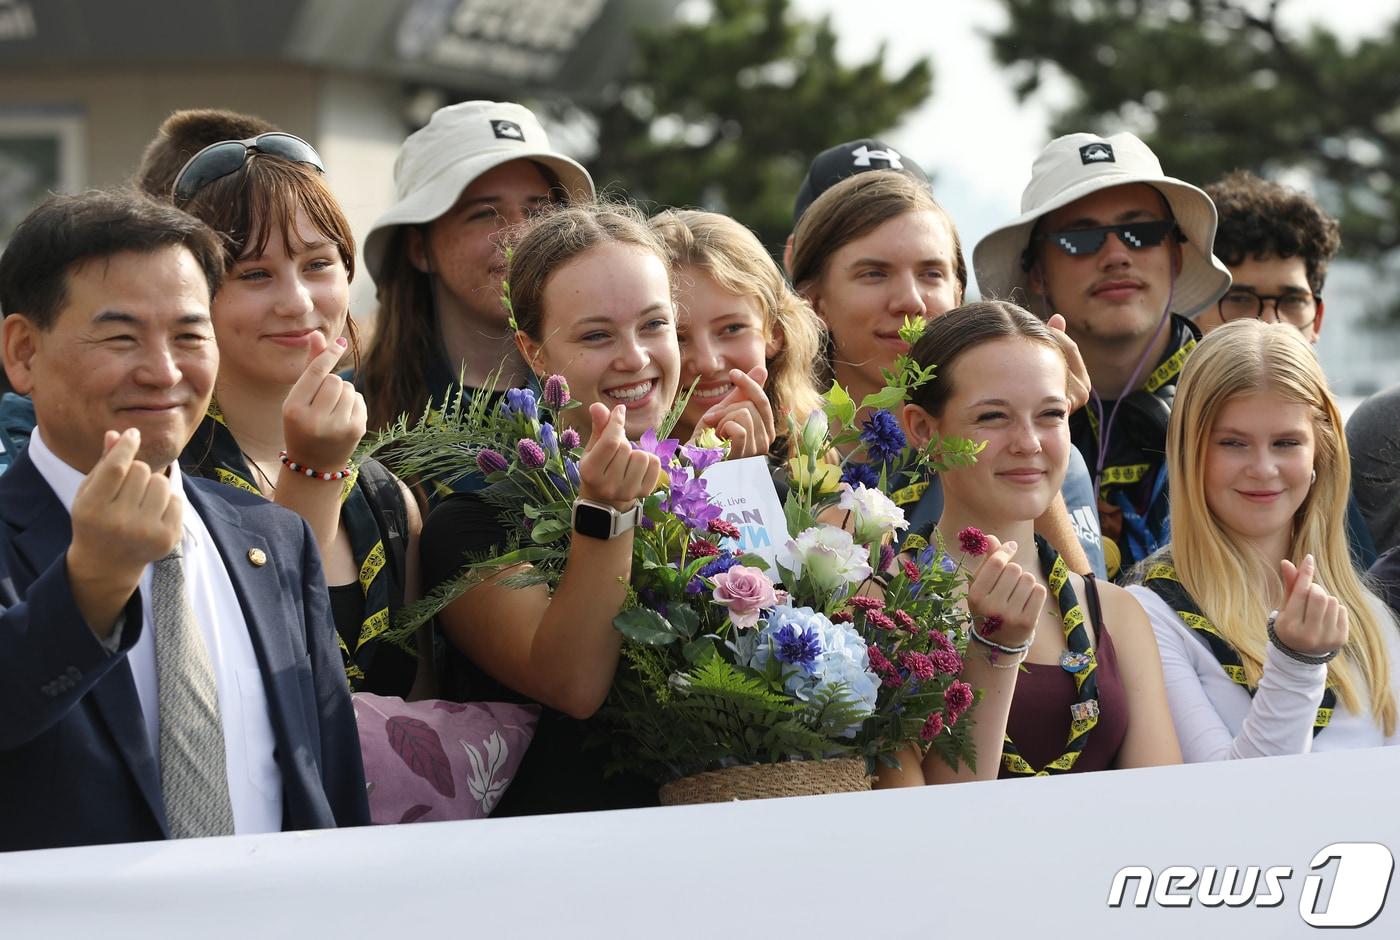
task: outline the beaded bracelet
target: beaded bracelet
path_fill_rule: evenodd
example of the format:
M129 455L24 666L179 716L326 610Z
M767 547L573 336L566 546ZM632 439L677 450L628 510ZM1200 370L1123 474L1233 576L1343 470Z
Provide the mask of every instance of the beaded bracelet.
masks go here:
M1340 648L1321 655L1306 654L1293 649L1285 644L1276 634L1275 625L1278 611L1274 610L1269 613L1266 628L1267 637L1273 646L1286 656L1298 662L1308 665L1324 665L1336 657L1341 652Z
M293 472L304 476L329 482L347 478L352 474L352 469L349 465L344 469L331 472L318 471L306 466L299 464L291 459L286 451L279 452L280 461Z

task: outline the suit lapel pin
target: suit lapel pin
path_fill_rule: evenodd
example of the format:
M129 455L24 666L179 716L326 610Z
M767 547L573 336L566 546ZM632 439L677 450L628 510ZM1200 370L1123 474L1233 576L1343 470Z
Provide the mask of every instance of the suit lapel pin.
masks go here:
M256 548L250 548L247 553L247 557L250 563L255 567L261 567L265 565L267 561L267 555L263 550Z

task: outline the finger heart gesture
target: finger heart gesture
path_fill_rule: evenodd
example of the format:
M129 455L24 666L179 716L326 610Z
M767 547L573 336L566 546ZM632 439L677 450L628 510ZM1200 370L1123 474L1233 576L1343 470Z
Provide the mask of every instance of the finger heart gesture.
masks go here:
M1309 553L1298 566L1287 560L1280 562L1284 588L1284 601L1275 618L1274 629L1277 640L1293 651L1311 656L1324 656L1339 650L1346 644L1349 631L1348 610L1316 580L1316 559Z
M595 402L590 406L589 413L592 424L592 433L579 462L580 496L591 501L612 505L625 511L638 500L646 498L656 489L661 469L659 458L654 454L634 449L626 436L625 425L626 407L620 404L610 411L605 405Z
M1025 643L1032 635L1048 595L1048 589L1036 579L1035 574L1012 561L1018 544L1012 540L1004 544L988 533L989 550L974 573L967 594L968 607L974 616L987 619L1000 618L1001 625L996 636L997 642L1015 646Z
M738 369L730 370L729 376L735 388L703 415L695 429L696 438L705 428L711 428L721 437L730 442L730 458L735 459L766 454L776 435L772 405L762 385L767 377L767 367L760 365L746 373Z
M310 340L306 368L288 395L283 407L284 436L288 455L298 463L323 471L334 471L346 465L367 429L367 409L362 395L348 382L332 373L344 350L346 340L340 339L329 345L319 332L312 332Z

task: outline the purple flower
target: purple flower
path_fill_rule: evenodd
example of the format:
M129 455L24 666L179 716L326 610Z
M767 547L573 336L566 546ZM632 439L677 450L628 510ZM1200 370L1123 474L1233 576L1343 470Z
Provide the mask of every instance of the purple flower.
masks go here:
M933 678L936 669L934 661L929 657L917 652L905 652L900 657L900 665L919 681L924 681Z
M805 631L790 623L784 625L772 635L775 645L774 655L781 662L799 666L805 672L810 675L815 671L816 659L822 652L820 641L814 631Z
M717 518L710 521L708 525L708 530L713 533L718 534L727 538L738 540L741 534L739 528L733 523L723 519Z
M553 425L547 422L543 422L540 426L539 439L546 453L553 456L558 454L558 439Z
M698 575L691 578L685 586L684 593L692 595L697 595L703 593L705 589L704 581Z
M895 551L893 545L886 543L881 546L879 555L878 570L881 572L889 571L893 565L895 557Z
M957 537L963 552L974 557L986 554L990 548L990 543L985 534L978 528L970 526L959 531Z
M649 587L642 587L638 593L639 598L646 607L656 611L664 617L669 615L668 605L663 596L659 594L653 589Z
M727 571L739 563L737 558L729 551L723 550L719 555L699 569L698 575L705 578L713 578L717 575Z
M520 415L529 421L537 420L538 414L535 393L529 389L508 389L501 405L503 413Z
M476 463L480 471L485 474L508 471L508 463L503 455L493 449L487 448L479 451L476 456Z
M704 448L685 445L680 449L691 465L694 473L698 476L703 473L706 469L724 458L725 453L723 448Z
M557 411L570 401L570 389L563 375L553 374L547 378L543 388L543 402L549 407Z
M670 487L662 509L672 513L690 529L705 529L710 521L721 516L721 508L711 504L705 480L691 478L686 468L676 467L670 470Z
M968 708L973 704L974 698L972 687L968 684L959 680L952 683L945 691L944 697L948 712L948 723L955 723Z
M841 481L855 487L862 484L871 489L877 489L879 485L879 473L870 464L862 462L851 462L846 465L841 474Z
M565 458L563 462L565 475L572 487L576 490L581 486L581 480L577 463L571 459Z
M544 451L536 441L526 438L519 441L517 447L517 451L520 461L527 469L534 470L544 468L546 461L546 456Z
M860 438L864 444L872 462L879 464L890 464L897 459L906 446L906 438L891 412L881 409L873 412L870 417L863 423Z
M581 438L578 432L572 428L565 428L559 435L559 443L562 448L566 450L573 450L581 446Z
M933 741L944 729L944 722L941 714L937 712L930 713L920 731L920 736L923 741Z
M680 446L680 441L673 439L658 440L655 430L648 428L637 442L632 445L634 449L644 451L656 455L661 462L663 470L667 469L673 460Z

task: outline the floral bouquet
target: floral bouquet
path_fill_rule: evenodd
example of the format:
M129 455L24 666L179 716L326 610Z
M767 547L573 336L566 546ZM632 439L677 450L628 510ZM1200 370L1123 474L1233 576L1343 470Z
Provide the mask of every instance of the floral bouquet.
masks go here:
M959 604L964 577L937 546L915 545L913 556L897 557L894 543L908 523L884 490L913 474L973 461L977 449L968 441L941 439L920 450L910 449L890 410L932 373L901 357L883 390L858 404L836 384L801 426L788 419L798 454L789 463L784 515L791 538L778 550L776 566L738 548L739 529L714 502L703 474L726 455L726 445L710 432L693 446L664 437L685 403L679 402L659 432L648 432L635 446L656 454L664 469L657 490L643 502L643 521L635 531L631 591L614 624L622 636L622 664L601 715L616 767L645 773L660 783L719 768L843 757L864 760L863 773L932 747L948 763L973 762L968 713L977 696L960 679L968 618ZM472 560L461 575L403 613L395 631L409 633L478 580L505 566L531 564L503 581L505 585L556 584L566 561L582 446L578 434L559 422L573 402L562 376L550 376L538 394L528 388L508 391L498 406L425 419L380 439L397 452L396 469L435 474L466 457L491 485L483 493L511 525L511 542L505 554ZM906 323L907 341L915 340L923 323ZM857 426L858 406L872 415Z
M789 531L799 533L780 548L774 570L758 557L737 554L738 528L709 502L702 473L711 460L673 442L642 442L661 457L673 489L647 502L648 528L638 533L633 582L637 601L617 617L625 663L604 711L616 765L648 774L660 782L723 767L848 756L864 758L867 771L932 746L950 765L974 760L966 715L976 696L959 678L967 617L959 604L963 575L938 548L918 545L914 556L897 560L894 542L908 523L881 487L923 464L931 470L976 459L969 441L941 440L920 452L910 449L891 413L878 407L856 428L856 403L835 384L803 426L789 425L799 453L789 461L789 487L784 506ZM925 374L902 364L884 391L861 402L861 407L898 402ZM678 477L686 496L675 498Z

